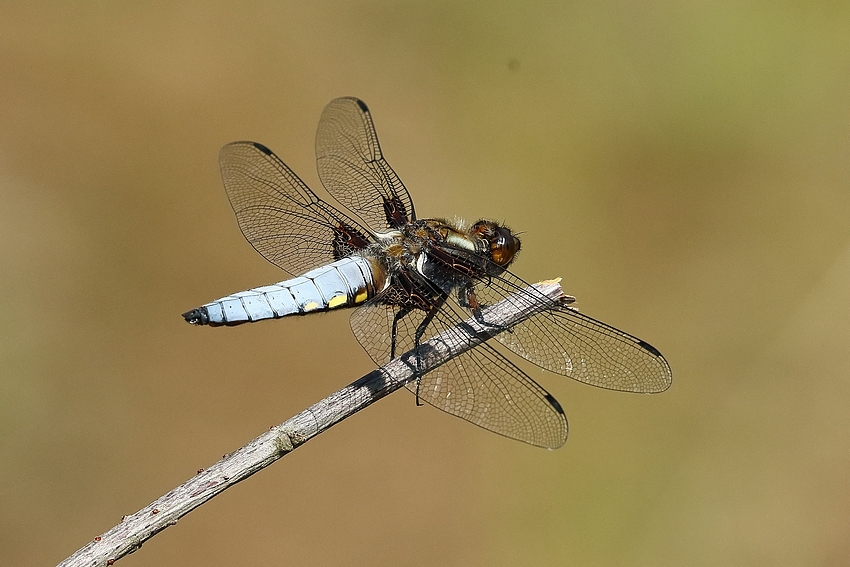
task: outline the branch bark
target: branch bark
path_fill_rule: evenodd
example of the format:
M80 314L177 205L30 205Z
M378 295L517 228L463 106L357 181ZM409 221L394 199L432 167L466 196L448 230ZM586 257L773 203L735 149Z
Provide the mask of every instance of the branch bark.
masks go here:
M197 475L132 515L123 517L119 524L97 537L59 564L59 567L97 567L111 565L120 558L139 549L143 543L164 529L175 524L183 516L225 490L271 464L327 429L415 379L414 368L406 361L414 353L408 352L380 367L256 438L208 468L199 470ZM423 374L487 340L505 328L509 328L546 309L545 302L512 301L508 298L484 310L486 320L499 326L483 326L471 318L454 328L423 343L420 348L420 361ZM557 303L563 301L565 296L558 281L547 281L530 286Z

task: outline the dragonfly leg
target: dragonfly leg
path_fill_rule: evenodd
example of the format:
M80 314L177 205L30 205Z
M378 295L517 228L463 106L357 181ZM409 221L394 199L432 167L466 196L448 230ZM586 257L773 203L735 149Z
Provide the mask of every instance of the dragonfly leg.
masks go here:
M430 324L437 312L442 306L444 302L444 298L438 298L432 305L419 325L414 335L414 350L416 358L416 366L415 370L416 378L416 405L419 406L423 404L420 402L419 391L422 377L421 368L421 356L419 350L422 338L429 324Z
M397 331L398 320L399 321L414 309L411 307L402 307L395 315L393 319L391 331L391 359L395 358ZM419 354L417 350L416 355L416 367L415 371L416 375L416 405L418 406L422 405L419 400L419 390L421 379L421 375L419 371L420 366L419 361ZM417 333L415 337L415 349L418 349L421 334L417 328Z
M397 334L397 324L401 319L412 311L413 307L402 307L394 316L391 328L391 359L394 359L395 357Z
M485 320L482 311L482 307L484 307L478 300L473 287L471 286L466 288L465 293L460 294L460 302L462 306L470 309L476 321L483 326L493 329L498 332L511 331L510 327L495 323L491 323Z

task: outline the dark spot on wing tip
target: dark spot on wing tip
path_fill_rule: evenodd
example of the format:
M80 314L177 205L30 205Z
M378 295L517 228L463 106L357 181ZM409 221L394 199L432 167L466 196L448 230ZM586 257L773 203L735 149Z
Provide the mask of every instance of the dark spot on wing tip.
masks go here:
M364 112L369 112L369 110L367 106L363 101L358 98L355 98L356 102L360 109Z
M662 357L661 353L654 347L648 343L642 340L638 340L638 344L645 350L657 357Z
M554 408L562 415L565 415L564 411L562 407L555 397L546 391L545 398L550 404Z
M187 312L182 315L187 323L195 325L204 325L209 323L209 315L207 309L204 307L200 307Z
M263 153L267 155L272 155L272 151L268 148L262 144L256 142L252 142L253 146L257 149Z

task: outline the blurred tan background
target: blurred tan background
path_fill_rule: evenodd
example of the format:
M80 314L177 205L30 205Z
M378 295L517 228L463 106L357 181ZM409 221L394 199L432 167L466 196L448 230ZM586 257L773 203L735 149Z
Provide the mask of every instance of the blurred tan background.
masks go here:
M346 312L227 329L190 328L179 313L229 293L283 278L242 239L218 177L217 150L230 140L251 139L267 144L318 190L312 140L322 107L335 96L357 95L370 104L386 156L415 197L419 216L494 217L525 233L516 273L531 281L560 276L582 310L657 345L672 364L674 385L653 398L596 390L521 364L563 403L572 431L566 447L551 453L506 440L395 394L202 507L143 546L120 565L580 565L584 566L847 565L850 557L850 4L844 2L720 2L472 3L291 2L173 3L3 3L0 20L0 564L52 565L231 450L373 368L350 332Z

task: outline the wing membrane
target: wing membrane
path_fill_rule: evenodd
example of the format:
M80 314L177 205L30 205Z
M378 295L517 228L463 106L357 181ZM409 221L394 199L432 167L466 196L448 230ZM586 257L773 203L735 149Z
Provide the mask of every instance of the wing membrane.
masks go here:
M672 375L669 365L659 351L646 342L575 310L558 304L538 293L521 279L508 271L493 279L488 284L476 286L476 294L480 302L488 305L507 298L522 307L539 302L549 303L549 310L527 320L496 337L501 343L520 356L545 369L577 380L584 383L608 389L640 393L657 393L665 390L671 385Z
M347 97L333 100L326 106L320 119L316 140L316 152L319 177L329 193L345 207L357 213L374 232L382 232L402 226L407 222L415 219L413 203L407 190L397 175L383 157L371 115L365 103L355 98Z
M293 275L297 275L345 256L366 245L372 238L371 233L358 222L319 198L293 171L265 146L254 142L241 141L226 145L220 152L220 165L224 186L242 232L251 245L267 260Z
M485 342L423 375L418 387L419 399L439 409L490 431L537 446L548 448L558 448L566 441L568 430L566 418L560 405L548 392ZM355 335L376 363L383 364L390 358L392 320L400 307L377 301L360 307L352 314L351 325ZM414 310L399 321L396 348L397 355L413 349L415 331L425 316L425 311ZM453 328L461 320L457 310L446 303L431 322L422 341ZM416 382L406 387L417 394Z

